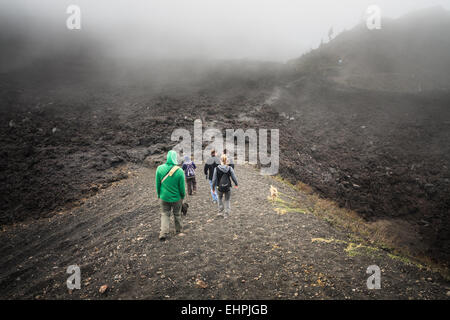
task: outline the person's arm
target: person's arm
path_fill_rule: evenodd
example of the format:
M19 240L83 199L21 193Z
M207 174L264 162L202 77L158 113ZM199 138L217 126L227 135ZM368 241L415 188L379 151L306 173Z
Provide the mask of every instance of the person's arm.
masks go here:
M208 170L209 166L206 162L204 168L204 173L207 178L208 178Z
M179 188L181 199L184 199L186 194L186 190L184 172L180 170L176 170L179 172L177 172L179 185Z
M195 171L197 168L194 162L192 162L194 169Z
M186 164L183 163L182 168L183 171L185 171L187 167Z
M232 179L235 184L235 186L239 186L238 185L237 177L236 176L233 168L230 168L230 172L231 176Z
M160 197L161 185L161 181L159 169L158 171L157 169L155 177L156 189L158 200Z
M212 188L214 192L215 190L215 188L217 184L217 169L214 169L213 177L212 182Z

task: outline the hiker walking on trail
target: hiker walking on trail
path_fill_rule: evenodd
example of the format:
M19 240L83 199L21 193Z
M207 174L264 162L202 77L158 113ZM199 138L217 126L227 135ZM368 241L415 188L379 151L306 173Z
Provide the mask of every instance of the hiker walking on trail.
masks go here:
M223 151L223 155L227 155L228 163L229 161L229 165L234 171L235 167L233 157L229 157L227 154L227 149L224 149Z
M188 194L191 195L196 192L196 182L195 171L197 167L193 161L191 161L189 156L185 156L182 168L185 174L186 181L188 189Z
M225 154L221 156L221 165L217 166L214 171L213 178L213 191L216 192L217 187L218 199L218 205L219 211L218 215L221 216L223 215L226 219L229 215L230 211L231 187L232 187L231 180L232 179L237 189L238 185L237 179L233 168L229 165L228 160ZM225 198L223 202L223 197ZM221 213L224 211L224 214Z
M220 161L218 157L216 157L216 153L214 149L211 152L211 157L208 158L205 164L204 168L204 172L206 176L206 179L209 181L212 200L216 204L218 200L217 195L214 191L212 183L214 171L217 166L220 165Z
M161 228L159 238L162 241L166 240L169 233L170 217L173 211L175 223L175 227L177 234L182 232L181 212L182 202L185 196L185 179L183 171L180 167L177 166L177 153L171 149L167 155L167 160L165 164L158 166L156 173L156 189L158 198L161 199Z

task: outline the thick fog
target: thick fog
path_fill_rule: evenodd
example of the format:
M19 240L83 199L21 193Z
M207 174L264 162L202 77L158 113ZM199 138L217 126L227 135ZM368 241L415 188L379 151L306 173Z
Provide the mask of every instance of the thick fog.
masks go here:
M382 10L382 17L397 17L416 9L438 5L450 10L450 0L380 0L376 1L358 0L318 0L314 1L292 0L91 0L8 0L0 0L1 45L4 52L13 52L12 55L42 55L48 50L60 50L71 47L72 43L85 43L84 50L100 50L104 54L114 57L172 59L251 59L277 61L284 61L294 58L328 40L328 32L332 26L335 35L345 29L350 29L362 20L369 5L378 5ZM69 16L66 12L68 6L74 4L81 8L81 30L67 30L66 21ZM13 41L19 38L27 43L18 44Z

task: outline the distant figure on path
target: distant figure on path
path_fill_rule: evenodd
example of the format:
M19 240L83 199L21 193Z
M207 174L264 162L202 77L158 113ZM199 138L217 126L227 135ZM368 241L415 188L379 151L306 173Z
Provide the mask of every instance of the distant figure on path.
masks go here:
M220 163L220 161L218 157L216 157L216 153L214 149L212 150L211 151L211 157L208 158L205 164L204 168L204 172L206 176L206 179L209 181L212 200L216 204L218 200L217 195L214 191L212 184L214 170Z
M223 152L224 155L227 155L228 163L229 161L229 165L234 171L235 167L233 157L229 157L227 154L227 149L224 149Z
M217 166L214 171L213 178L213 192L215 192L217 187L218 199L218 207L219 211L218 215L221 216L223 215L225 219L228 217L231 209L230 207L231 191L231 179L232 179L237 189L238 185L237 178L233 168L228 165L228 160L225 154L221 156L221 165ZM221 200L225 197L224 201ZM222 213L224 210L224 216Z
M189 156L185 156L182 168L185 174L186 181L188 189L188 194L191 195L196 192L196 182L195 171L197 167L193 161L191 161Z
M169 234L170 218L172 212L173 212L175 223L176 234L181 233L182 229L181 212L182 202L185 196L185 179L183 171L180 167L177 166L177 153L171 149L167 155L167 162L164 164L157 167L156 174L156 189L158 198L161 199L161 228L159 238L163 242Z

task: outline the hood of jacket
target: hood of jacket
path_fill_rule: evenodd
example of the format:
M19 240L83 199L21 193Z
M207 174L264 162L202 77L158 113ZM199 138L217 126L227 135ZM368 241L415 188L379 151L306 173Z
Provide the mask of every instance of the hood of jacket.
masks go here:
M223 164L217 166L218 170L223 171L221 172L225 173L229 172L230 168L230 166L226 165L221 165Z
M176 151L172 150L170 150L167 155L167 159L166 164L169 165L178 165L177 156L177 155Z

